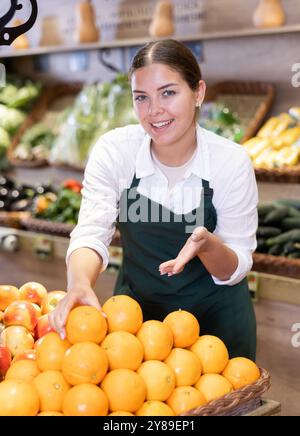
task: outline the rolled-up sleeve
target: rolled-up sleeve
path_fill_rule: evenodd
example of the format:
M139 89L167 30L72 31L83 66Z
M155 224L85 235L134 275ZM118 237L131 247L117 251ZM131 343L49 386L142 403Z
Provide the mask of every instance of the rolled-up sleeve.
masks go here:
M89 248L97 252L103 262L102 271L106 269L109 261L109 255L108 248L115 232L116 224L118 213L119 190L117 184L116 163L115 158L108 145L101 138L94 147L89 158L84 177L82 193L82 201L77 225L71 234L71 239L66 258L67 262L74 251L80 248Z
M251 269L253 264L252 255L257 246L256 235L258 223L258 216L257 212L258 196L257 186L253 167L252 163L246 153L242 153L238 168L234 172L230 181L222 203L217 210L217 226L214 233L222 240L224 244L230 248L236 253L238 260L238 265L236 270L228 280L222 281L212 275L214 282L218 285L228 285L232 286L238 283L244 278Z

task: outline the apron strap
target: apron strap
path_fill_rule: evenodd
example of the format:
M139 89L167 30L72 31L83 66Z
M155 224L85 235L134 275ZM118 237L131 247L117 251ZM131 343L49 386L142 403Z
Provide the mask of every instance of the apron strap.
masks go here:
M136 178L136 174L134 174L134 177L131 184L130 189L133 188L137 188L139 184L140 180L141 179Z
M204 196L208 196L213 197L213 192L214 192L212 188L210 188L209 181L202 179L202 185L204 192Z

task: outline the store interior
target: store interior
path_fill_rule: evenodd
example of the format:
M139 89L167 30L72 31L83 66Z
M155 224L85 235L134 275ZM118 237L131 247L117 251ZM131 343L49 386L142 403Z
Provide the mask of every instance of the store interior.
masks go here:
M297 334L300 329L300 62L299 58L300 20L298 0L208 0L157 2L152 0L76 1L38 0L38 15L32 28L13 42L11 46L0 45L0 62L5 68L6 85L0 88L0 189L0 285L20 286L31 281L43 284L48 291L67 290L65 258L69 242L69 236L77 221L81 199L79 186L84 177L84 168L90 151L97 138L108 130L134 122L130 87L126 75L133 56L140 47L155 38L170 37L187 43L197 58L208 87L207 97L200 119L202 126L239 143L247 149L254 164L259 195L259 214L258 245L249 279L257 320L257 364L271 374L271 387L263 396L269 403L268 415L300 416L300 340ZM111 297L122 258L122 244L117 233L110 246L110 262L107 270L99 276L95 290L101 304ZM153 20L158 3L172 3L173 32L149 35L149 25ZM30 19L31 2L24 0L24 7L14 14L21 24ZM0 15L4 15L11 2L2 2Z

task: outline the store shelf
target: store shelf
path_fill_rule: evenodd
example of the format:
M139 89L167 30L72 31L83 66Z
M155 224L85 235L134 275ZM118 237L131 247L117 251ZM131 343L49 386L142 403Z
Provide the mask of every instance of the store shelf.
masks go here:
M0 51L0 58L7 58L42 55L44 54L59 53L100 49L130 47L141 46L155 39L156 38L145 37L141 38L119 39L111 41L104 41L93 43L81 44L77 44L65 46L39 47L17 51L13 51L10 47L9 49L3 48ZM283 34L300 33L300 24L292 25L267 29L250 28L230 30L226 30L215 32L206 32L190 35L183 36L175 35L173 37L184 42L213 40L224 39L250 37Z

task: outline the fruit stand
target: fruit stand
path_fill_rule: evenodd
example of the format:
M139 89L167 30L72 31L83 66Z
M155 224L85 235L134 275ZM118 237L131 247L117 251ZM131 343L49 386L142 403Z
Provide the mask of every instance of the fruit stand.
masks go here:
M297 69L287 77L299 51L299 26L294 5L286 5L286 24L282 23L282 10L272 11L271 25L260 9L256 11L254 25L249 19L257 1L212 0L206 8L203 1L187 2L184 8L179 0L159 3L154 11L154 2L143 0L144 8L137 8L137 0L117 1L103 14L103 0L77 2L78 27L74 29L74 2L67 0L63 6L56 0L45 2L37 33L25 35L13 47L0 47L0 59L8 71L6 85L0 88L0 377L0 406L17 388L20 396L29 402L13 400L14 406L11 410L0 407L0 414L79 415L81 398L85 398L86 414L107 415L189 416L228 415L265 416L300 414L296 399L300 392L298 369L299 353L297 328L300 317L300 101L295 84ZM197 57L208 85L206 97L198 122L203 127L242 145L252 159L259 191L259 225L257 233L258 246L248 279L256 313L258 332L257 367L253 362L235 361L226 355L226 344L220 344L219 338L204 338L204 358L202 352L202 338L190 314L170 314L171 321L150 326L139 319L134 327L112 327L116 313L112 307L112 295L122 257L120 234L116 234L109 249L110 261L107 270L101 274L95 286L95 292L108 318L83 306L73 310L69 318L66 338L62 339L50 328L48 315L66 293L66 256L70 234L78 219L84 170L91 148L99 136L114 128L137 122L131 103L131 93L126 74L134 52L154 37L144 33L152 18L151 32L159 31L161 19L177 39L187 43ZM189 343L182 342L176 337L183 315L193 338ZM57 16L48 20L45 14L55 9L55 3L70 19L58 26ZM82 374L79 369L82 355L88 356L90 366L96 368L93 374ZM208 347L217 351L209 360L212 365L221 360L220 368L206 369L205 362ZM148 349L147 334L157 328L156 351ZM97 319L98 331L94 332L87 320L84 325L86 313ZM234 383L238 371L245 372L246 384ZM58 396L48 387L54 384L60 385ZM184 395L192 398L192 402L181 407ZM132 382L137 386L134 396L128 387ZM132 301L127 304L129 313L137 303ZM10 286L7 300L2 285ZM172 382L164 386L163 374ZM49 350L54 350L54 361L50 360ZM76 43L71 38L75 30L77 35ZM160 379L160 388L151 382ZM167 349L166 355L154 352ZM236 10L236 17L226 12ZM47 25L53 29L47 36ZM183 380L177 375L182 370ZM24 383L15 383L20 377Z

